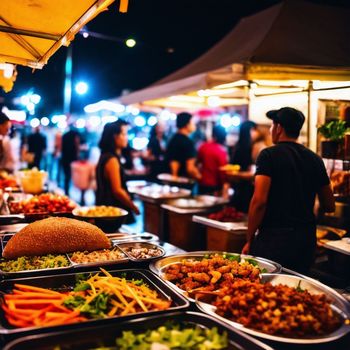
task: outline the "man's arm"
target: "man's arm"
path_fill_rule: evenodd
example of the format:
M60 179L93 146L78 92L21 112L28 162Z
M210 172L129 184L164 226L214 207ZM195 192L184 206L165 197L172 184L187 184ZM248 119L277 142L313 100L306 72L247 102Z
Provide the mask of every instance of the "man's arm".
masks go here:
M178 175L180 168L180 164L179 162L175 160L171 160L169 163L170 171L171 175L175 176L179 176Z
M318 193L318 196L320 204L322 210L326 212L334 212L335 210L335 202L333 193L332 189L330 185L326 185L326 186L321 187Z
M196 165L196 160L195 158L191 158L186 161L186 169L188 176L196 180L200 180L201 178L201 174L198 169Z
M253 196L249 206L248 221L247 242L243 248L241 253L245 254L249 253L250 247L252 242L254 238L255 233L260 225L262 221L265 214L267 201L270 188L271 184L271 177L264 175L257 175L255 178L255 187Z

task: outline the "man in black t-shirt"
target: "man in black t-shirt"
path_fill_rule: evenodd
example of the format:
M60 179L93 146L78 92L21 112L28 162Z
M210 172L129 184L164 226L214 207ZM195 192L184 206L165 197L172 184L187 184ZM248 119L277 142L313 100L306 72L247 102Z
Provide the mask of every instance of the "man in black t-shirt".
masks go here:
M181 113L177 115L176 124L178 131L170 140L166 151L166 159L169 165L170 173L174 176L181 176L199 180L201 177L200 173L196 165L196 154L193 142L188 136L196 129L192 119L192 115L188 113Z
M335 208L333 195L329 180L322 159L313 152L297 142L305 117L301 112L293 108L286 107L281 109L268 112L267 117L273 121L271 128L272 139L275 145L261 151L256 164L255 185L254 194L249 207L247 242L242 252L264 257L279 262L283 266L303 273L307 272L312 265L316 244L316 224L313 211L316 195L318 196L322 209L331 213Z

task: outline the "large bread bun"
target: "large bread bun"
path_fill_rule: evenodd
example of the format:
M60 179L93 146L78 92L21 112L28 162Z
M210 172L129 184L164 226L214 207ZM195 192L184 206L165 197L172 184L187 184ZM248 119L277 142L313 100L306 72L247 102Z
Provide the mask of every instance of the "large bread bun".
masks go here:
M10 259L16 258L22 256L28 256L63 253L86 250L89 251L101 249L110 248L110 242L104 232L94 225L78 220L61 217L53 217L37 221L26 226L12 237L8 242L3 251L3 257Z

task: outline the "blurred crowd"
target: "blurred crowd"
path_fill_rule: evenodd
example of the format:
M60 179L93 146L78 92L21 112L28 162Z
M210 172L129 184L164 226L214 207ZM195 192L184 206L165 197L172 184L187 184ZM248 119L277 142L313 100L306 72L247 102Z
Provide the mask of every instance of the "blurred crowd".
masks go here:
M246 211L252 192L252 179L254 171L254 165L260 150L266 147L269 143L266 137L266 131L251 121L244 121L240 127L238 137L235 144L229 146L226 141L226 129L220 125L210 122L210 127L202 121L198 121L188 113L179 113L176 119L176 132L172 131L164 122L159 122L151 128L146 149L140 151L133 149L127 136L125 146L120 148L119 160L125 174L125 179L136 178L142 178L154 182L158 181L158 175L164 173L171 174L174 178L183 177L191 180L195 184L193 193L221 195L229 199L230 188L233 187L235 195L231 198L233 204L241 210ZM96 190L96 166L100 155L103 151L100 146L98 154L91 154L91 141L81 132L71 124L64 133L60 129L39 127L28 129L15 127L5 114L1 114L0 123L0 167L10 172L33 167L47 171L51 181L55 181L68 195L72 180L75 186L82 191L82 202L84 202L84 192L90 188ZM228 164L235 164L244 176L228 183L223 168Z

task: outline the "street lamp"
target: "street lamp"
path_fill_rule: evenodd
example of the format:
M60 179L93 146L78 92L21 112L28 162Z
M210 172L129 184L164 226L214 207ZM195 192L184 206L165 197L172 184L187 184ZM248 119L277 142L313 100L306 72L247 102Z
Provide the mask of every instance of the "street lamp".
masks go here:
M80 82L79 82L75 85L75 89L76 93L78 93L80 95L85 95L83 94L87 93L88 89L88 84L82 81Z
M125 43L127 47L132 48L136 45L136 41L134 39L130 38L126 40Z

